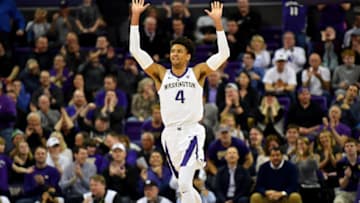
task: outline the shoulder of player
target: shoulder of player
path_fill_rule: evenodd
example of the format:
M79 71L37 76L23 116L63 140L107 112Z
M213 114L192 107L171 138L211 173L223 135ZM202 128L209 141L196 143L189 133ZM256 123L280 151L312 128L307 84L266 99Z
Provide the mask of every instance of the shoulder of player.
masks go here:
M149 67L145 69L145 72L150 76L154 78L156 78L162 80L162 79L164 76L166 72L166 68L162 65L157 63L154 63L149 66Z
M213 71L213 70L210 69L208 65L204 62L202 63L200 63L194 66L193 69L194 72L197 78L200 78L200 76L205 75L207 75Z

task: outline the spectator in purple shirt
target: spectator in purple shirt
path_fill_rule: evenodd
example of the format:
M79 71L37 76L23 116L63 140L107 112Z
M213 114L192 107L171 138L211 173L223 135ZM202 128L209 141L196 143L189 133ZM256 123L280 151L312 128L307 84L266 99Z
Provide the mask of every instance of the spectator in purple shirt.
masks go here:
M342 112L339 106L335 105L334 104L331 108L330 106L328 118L323 118L323 124L319 127L318 131L320 132L325 129L326 129L332 132L334 136L336 143L343 147L345 142L348 138L352 136L351 131L351 129L346 125L340 122L341 114Z
M7 144L6 148L6 152L9 152L12 148L11 136L16 119L16 105L14 101L9 97L5 94L5 89L3 89L3 86L1 82L0 85L0 136L4 138L5 139Z
M12 164L12 160L6 155L4 154L5 150L6 142L1 136L0 139L0 175L1 179L0 184L0 195L4 195L10 198L9 185L9 180L10 172Z
M226 161L224 157L227 149L232 146L236 147L240 155L239 164L243 166L243 168L247 169L251 166L253 162L253 158L251 153L249 149L243 141L238 138L231 136L229 127L224 126L220 126L216 136L219 138L211 142L207 154L208 159L207 163L211 174L214 175L216 174L219 168L226 165Z
M145 121L141 127L142 132L150 132L154 135L155 139L155 145L161 148L161 144L160 135L164 128L164 124L163 126L160 110L160 105L158 104L154 104L156 105L152 106L152 116L150 120Z
M17 203L32 203L36 201L36 200L40 200L42 193L46 191L50 187L56 188L56 195L58 196L60 193L60 189L58 185L60 179L60 175L56 168L46 165L46 156L47 152L46 148L41 146L36 148L34 156L35 158L35 166L33 172L25 175L24 185L24 189L25 197L17 201Z

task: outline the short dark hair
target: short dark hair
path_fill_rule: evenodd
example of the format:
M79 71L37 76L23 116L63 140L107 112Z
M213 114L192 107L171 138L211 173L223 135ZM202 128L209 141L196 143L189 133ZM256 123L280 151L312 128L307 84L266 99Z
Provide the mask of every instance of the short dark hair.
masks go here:
M75 146L73 149L74 154L78 154L79 153L81 149L83 149L87 151L86 147L84 146Z
M182 45L186 48L188 53L192 56L193 56L195 47L194 48L194 44L192 40L186 37L180 37L176 39L171 41L170 46L171 47L176 44L178 44Z
M275 152L279 151L282 155L283 153L280 147L274 147L270 149L269 150L269 155L270 155L272 151L277 151Z
M255 53L250 51L246 51L244 54L244 55L246 54L249 55L254 61L256 58L256 57Z
M92 180L96 182L98 182L106 186L106 181L104 177L104 176L96 174L97 175L95 175L91 177L90 176L90 180Z

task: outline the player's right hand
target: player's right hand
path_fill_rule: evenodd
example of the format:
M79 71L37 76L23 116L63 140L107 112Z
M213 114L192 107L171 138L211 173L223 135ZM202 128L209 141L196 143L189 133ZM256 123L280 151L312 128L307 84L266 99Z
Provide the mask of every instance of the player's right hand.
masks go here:
M144 1L146 0L132 0L132 7L131 5L132 14L140 14L145 10L146 10L147 7L151 5L148 3L146 3L146 5Z

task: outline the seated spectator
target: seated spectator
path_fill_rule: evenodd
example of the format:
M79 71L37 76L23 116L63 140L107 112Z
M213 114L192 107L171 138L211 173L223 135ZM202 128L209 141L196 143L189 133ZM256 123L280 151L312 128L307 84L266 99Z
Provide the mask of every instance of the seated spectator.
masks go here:
M252 154L253 158L254 161L252 165L249 169L249 174L250 172L251 177L255 178L256 176L256 170L255 168L257 164L257 157L264 154L263 143L264 145L264 135L260 128L254 127L252 127L249 132L249 148Z
M284 109L279 103L273 92L266 92L261 102L260 106L257 110L256 119L258 127L262 130L265 135L271 134L275 134L280 136L283 137L284 121Z
M105 179L102 175L95 175L90 178L90 192L83 194L83 203L93 203L102 201L111 203L115 203L122 202L120 195L115 191L110 189L107 189L107 183Z
M240 48L240 52L242 53L246 51L246 47L249 43L252 37L256 34L258 34L262 25L262 17L260 14L250 7L250 1L248 0L237 0L236 11L230 15L230 19L235 19L239 27L239 30L237 34L237 38L239 41Z
M204 99L206 103L212 103L217 104L219 101L218 100L223 97L224 87L226 83L222 80L221 79L220 72L218 71L213 71L208 75L203 88L204 94Z
M240 158L238 163L244 167L242 168L248 169L252 165L253 161L253 157L245 143L239 139L231 136L229 132L230 132L228 127L224 127L220 126L218 132L218 139L212 141L209 147L207 152L209 172L214 175L218 172L219 168L226 165L226 160L224 159L225 151L230 147L236 147L239 153Z
M50 30L50 25L47 21L47 10L43 8L37 8L35 11L33 20L28 22L26 26L25 30L27 34L27 41L29 44L33 44L39 37L45 36L47 35L49 30Z
M66 63L67 67L69 70L71 75L78 70L78 67L86 60L86 56L87 54L85 50L81 50L80 47L79 38L77 34L77 32L69 32L68 34L67 32L65 44L61 47L60 52L65 58Z
M120 197L123 202L129 202L138 198L137 186L139 179L139 172L136 167L133 167L127 164L126 159L126 149L124 145L120 143L117 143L112 146L111 151L112 152L111 157L112 158L110 164L105 169L102 173L107 183L107 188L116 191Z
M344 95L340 95L336 98L335 103L335 104L339 105L342 111L341 118L341 122L342 122L347 125L351 128L354 128L358 123L357 118L358 110L357 112L357 107L359 104L358 95L359 97L359 86L355 85L356 84L352 84L348 86Z
M281 146L281 142L279 138L275 135L268 135L265 140L264 148L263 153L259 154L256 161L255 169L257 174L258 174L259 170L263 164L264 164L270 160L270 155L271 149L275 148L279 148ZM288 160L288 159L285 154L283 156L284 160Z
M40 73L40 68L37 60L32 58L27 60L25 67L22 71L19 76L19 78L23 83L24 85L26 90L31 94L40 88L40 83L39 79Z
M309 88L308 88L303 87L298 90L298 96L297 94L298 102L296 103L291 105L288 112L288 123L293 124L295 124L299 126L299 131L301 135L312 135L318 128L321 123L323 115L324 115L323 111L320 106L316 103L311 101L311 97Z
M107 75L103 80L103 88L99 90L96 94L95 99L95 103L97 107L103 107L105 104L105 98L107 91L114 91L116 94L118 101L117 106L119 106L123 108L124 112L127 112L128 106L128 102L127 97L124 91L118 88L118 84L119 82L115 76L111 75Z
M321 65L321 60L320 55L316 53L312 53L309 57L309 61L310 67L302 71L302 86L310 89L310 93L311 95L322 96L326 96L328 97L330 93L330 83L331 79L330 76L330 72L328 68Z
M16 100L17 112L21 111L25 113L26 112L28 111L31 96L26 90L21 80L17 79L12 82L13 88L13 90L16 95Z
M305 64L306 60L305 50L301 47L297 47L296 44L295 37L294 33L288 31L283 34L282 43L283 41L283 47L275 51L274 56L273 62L276 63L277 59L276 56L279 54L284 55L285 57L286 66L293 70L296 74L303 70L303 65Z
M271 148L270 151L270 160L261 166L258 174L255 189L255 193L251 194L250 203L259 203L275 201L282 201L292 203L301 203L302 201L301 196L297 193L298 189L298 173L295 165L283 159L283 154L279 148Z
M358 83L358 82L360 78L360 67L356 64L355 63L355 55L354 51L347 49L345 49L341 54L343 65L336 67L332 76L332 86L334 90L336 96L340 94L344 95L346 90L349 85L353 84Z
M74 147L78 147L85 146L86 148L86 143L89 139L89 137L88 133L84 132L85 131L81 131L77 133L76 134L74 140Z
M270 91L274 92L278 95L291 95L295 90L296 84L297 86L296 76L296 72L291 68L287 65L286 61L288 60L287 56L283 53L278 52L274 57L275 61L275 66L271 68L267 71L266 72L264 76L263 81L265 87L265 91Z
M332 71L339 65L339 61L341 49L341 40L343 39L338 39L336 36L337 32L335 30L332 26L327 26L324 31L321 31L321 42L315 43L313 49L314 47L314 51L320 55L322 59L323 63L324 66L327 67Z
M59 145L60 149L60 155L62 155L66 157L70 160L74 159L73 158L73 154L71 148L68 148L68 147L64 139L64 138L63 134L59 131L56 131L51 133L50 137L54 137L58 139L60 143Z
M66 107L66 111L71 120L75 122L77 119L82 111L90 105L91 103L88 104L84 93L82 90L78 89L73 92L73 95L69 105ZM76 127L78 127L79 126L75 123ZM92 104L92 105L96 106L93 104Z
M291 160L291 158L295 155L296 151L296 142L300 135L300 131L299 126L298 126L295 124L289 124L287 127L285 135L285 144L281 146L282 150L287 157Z
M342 202L347 203L355 202L356 197L356 193L358 185L360 170L359 161L357 153L357 141L353 139L347 139L344 143L344 147L345 155L336 165L337 173L339 180L340 191L335 195L334 203Z
M52 21L49 33L54 39L55 43L58 45L64 44L65 43L66 35L70 32L75 32L77 28L75 22L75 18L70 15L70 10L68 6L68 2L65 0L61 0L60 3L58 12L54 13L52 17Z
M257 67L263 68L264 70L268 69L269 66L271 62L270 54L268 50L266 50L266 44L264 38L260 35L254 35L251 39L248 49L248 51L253 52L255 55L256 56L254 60L254 66Z
M346 31L345 36L344 34L343 47L349 47L351 43L351 39L355 32L356 33L360 27L360 15L356 14L354 17L353 22L353 27Z
M107 36L103 35L101 35L97 37L95 47L99 53L100 63L104 65L106 69L106 74L108 74L112 73L113 69L114 69L118 68L117 63L118 63L115 50L114 49L108 40Z
M6 49L5 48L2 42L0 42L0 66L2 67L0 70L0 77L3 81L4 79L6 83L9 83L13 81L18 75L20 71L20 68L17 61L12 58L11 51Z
M11 169L13 162L5 153L6 141L3 137L0 137L0 169L2 176L2 183L0 186L0 194L9 198L10 198L9 177L10 177Z
M26 140L28 143L32 152L34 152L35 149L40 146L46 146L47 139L52 131L45 129L41 126L41 118L39 113L35 112L30 112L27 117L27 125L25 129L25 134Z
M229 131L231 136L239 139L243 141L245 141L245 135L246 131L242 129L240 125L236 124L236 122L235 118L233 114L225 114L220 117L220 125L224 127L225 126L229 128ZM215 131L215 133L218 129L219 127L218 125ZM218 135L215 137L218 138Z
M238 87L235 83L228 83L225 88L225 97L224 101L220 102L218 107L219 107L220 116L224 115L229 113L235 115L236 125L240 125L243 129L247 130L248 129L247 120L248 114L249 109L246 103L240 99L240 93Z
M68 202L74 201L75 202L81 200L82 195L89 192L90 188L89 184L90 178L96 174L96 169L95 165L87 162L86 161L88 157L86 148L84 147L74 147L74 153L75 161L70 164L64 171L62 175L60 180L59 185L63 192Z
M54 57L53 66L53 67L50 71L50 79L51 83L58 87L58 88L62 88L63 92L67 91L67 89L70 85L69 83L72 76L72 75L66 67L65 57L62 55L59 54Z
M103 160L103 156L97 152L97 145L98 145L96 140L95 139L91 139L89 138L85 144L88 154L87 162L91 164L95 164L97 171L97 173L100 173L101 171L102 162Z
M145 121L141 127L141 131L144 132L150 132L154 135L155 141L156 146L160 148L162 147L160 138L161 132L162 132L164 128L164 123L163 125L160 109L160 105L158 104L152 106L152 115L150 120Z
M126 94L128 100L137 92L137 88L138 84L144 76L144 73L138 69L137 63L133 57L129 55L126 55L123 64L122 64L116 69L112 71L112 74L116 76L117 81L121 81L122 82L118 84L119 89L123 90Z
M10 157L13 157L16 150L16 148L20 142L26 141L25 140L25 133L22 131L18 129L14 129L14 131L13 131L11 136L13 145L15 146L11 151L9 154Z
M66 112L66 111L63 107L60 112L61 112L61 114L60 118L56 124L55 123L54 130L59 133L55 134L61 142L62 151L68 155L71 160L72 158L72 154L68 152L72 152L68 148L72 149L74 145L74 143L75 135L78 129L75 128L73 122Z
M78 68L78 73L82 74L84 78L85 84L85 94L90 96L91 100L90 101L94 98L97 91L101 89L103 82L105 74L105 67L100 63L99 59L99 55L97 51L90 51L87 58L85 62L81 64Z
M36 201L41 199L42 194L50 187L55 188L54 196L59 196L60 192L60 189L58 185L60 179L60 175L57 169L51 166L47 165L46 159L47 155L47 149L41 146L36 148L34 155L35 159L35 164L32 172L25 175L24 186L23 185L24 191L24 197L16 202L19 203L32 203Z
M50 98L46 95L41 95L38 99L38 104L39 110L37 111L39 114L41 118L41 124L43 128L48 130L51 131L59 120L61 116L60 112L58 110L52 109L50 107Z
M339 145L337 145L335 141L331 132L327 130L323 130L325 131L320 132L318 139L317 147L315 150L316 153L319 154L320 158L319 168L322 173L324 183L323 187L326 194L324 197L330 199L328 200L333 200L335 196L334 188L339 187L339 178L338 180L336 165L339 160L342 159L342 150Z
M194 40L194 37L191 31L185 29L186 27L186 23L185 25L184 19L180 18L172 18L171 24L172 26L172 30L170 34L170 40L174 40L180 37L186 37L192 40Z
M33 59L37 60L39 64L40 70L50 70L51 66L52 67L53 60L53 55L49 49L49 45L48 38L45 36L39 36L39 37L35 39L35 46L29 56L29 59Z
M49 72L44 70L45 71L41 71L39 80L41 86L32 94L30 110L35 111L37 108L38 100L41 95L45 95L49 98L50 102L50 107L54 109L59 109L63 104L63 95L62 90L57 87L51 83L50 77L50 73Z
M145 78L140 81L138 85L138 89L137 93L132 96L131 112L134 117L134 119L141 121L148 120L151 116L151 107L159 102L156 92L155 87L155 85L152 79L148 78Z
M71 159L60 153L60 142L58 138L54 137L49 137L46 144L48 151L46 160L46 164L57 169L60 175L62 175L65 169L71 164Z
M11 186L13 191L14 189L12 196L16 196L17 197L23 194L23 188L22 186L24 182L24 178L26 174L28 174L32 173L34 169L33 166L35 163L33 155L31 151L30 150L28 143L25 141L21 141L16 145L15 150L12 157L13 162L12 165L12 172L10 181L12 186Z
M249 77L250 81L251 87L258 91L263 91L263 85L262 80L265 74L265 72L263 68L259 67L254 65L255 55L254 53L250 52L245 52L243 55L242 65L240 71L241 72L246 72L249 74L250 78Z
M157 26L157 19L149 16L145 18L143 25L143 29L141 29L140 34L142 40L141 41L141 47L143 47L146 52L154 59L154 61L158 62L165 57L165 54L167 51L166 47L170 47L165 44L166 37L165 36Z
M64 92L65 104L69 104L69 105L73 104L73 101L72 101L75 91L78 90L84 93L85 94L85 98L87 101L91 101L92 97L91 95L87 95L85 91L85 84L83 75L79 73L76 73L73 78L72 81L72 86L71 84L68 90ZM67 113L71 114L70 112Z
M240 43L241 43L241 39L238 39L239 26L236 20L234 19L228 19L227 23L227 27L228 29L226 33L226 35L228 42L230 50L230 56L228 60L231 61L236 61L243 50L241 50L242 46Z
M13 147L12 144L11 140L11 136L13 129L14 125L14 121L16 121L16 103L9 97L5 94L5 88L3 88L3 85L0 81L0 134L5 140L7 144L6 149L6 153L9 153Z
M123 122L125 115L125 110L122 105L121 107L119 104L120 102L118 97L117 96L115 91L109 90L108 92L107 90L104 100L104 105L102 106L98 106L95 110L95 115L96 117L101 116L109 117L110 129L118 133L124 132L123 131Z
M226 202L247 203L249 199L250 190L252 182L249 172L240 165L238 161L239 161L240 156L236 147L230 147L226 150L225 159L227 164L221 168L219 170L216 176L215 192L217 196L217 202Z
M325 129L330 131L334 136L336 143L342 147L343 147L346 140L350 137L352 137L351 130L347 125L343 124L340 120L342 112L339 106L334 105L330 107L328 114L328 118L323 118L323 124L319 126L318 131L319 132L320 132Z
M159 151L152 151L150 155L149 162L149 166L147 169L143 169L140 175L143 181L144 181L142 185L146 183L146 180L150 180L155 182L157 185L159 189L159 194L166 197L170 199L172 199L172 195L171 190L169 186L170 180L172 175L169 167L164 164L164 158L161 152Z
M319 155L313 153L312 144L307 137L299 137L297 141L296 154L292 157L291 161L296 165L299 173L299 177L300 190L299 192L303 201L306 202L313 201L318 202L322 202L321 191L321 187L319 178L317 172L319 168Z
M166 203L171 203L171 201L165 197L159 195L159 191L158 184L155 182L151 180L146 180L144 184L144 197L141 198L136 201L136 203L145 203L149 202Z
M155 145L155 140L154 135L150 132L143 132L141 136L141 143L140 148L142 149L138 152L137 167L140 169L146 169L149 165L150 154L154 151L159 149Z
M92 3L92 0L83 0L81 5L78 8L76 14L76 20L75 20L77 27L80 32L80 39L81 39L85 40L84 41L80 43L84 46L94 46L96 36L99 32L100 27L103 25L101 18L100 12L95 4Z
M93 122L85 118L85 113L86 115L87 111L84 111L84 113L81 113L77 121L79 124L80 129L84 130L84 131L88 132L91 138L95 138L97 141L101 143L105 138L105 137L110 130L110 119L109 117L105 115L99 114L95 117ZM94 108L91 105L90 108Z

